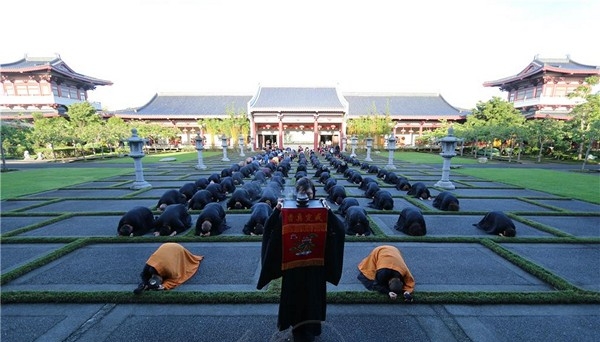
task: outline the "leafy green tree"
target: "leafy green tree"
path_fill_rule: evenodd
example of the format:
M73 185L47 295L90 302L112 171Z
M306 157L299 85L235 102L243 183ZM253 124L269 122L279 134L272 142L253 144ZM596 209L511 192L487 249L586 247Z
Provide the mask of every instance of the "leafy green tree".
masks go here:
M79 103L75 103L69 106L67 111L69 124L68 126L70 135L74 146L79 148L81 155L84 159L86 158L84 150L84 146L89 142L95 141L97 138L97 134L102 122L102 118L97 113L95 108L88 102L81 102Z
M53 160L57 160L56 152L56 148L62 146L72 139L69 133L69 122L63 117L56 117L46 118L40 113L33 113L33 129L31 137L34 143L42 147L46 147L50 149Z
M127 139L130 135L131 131L128 124L121 118L116 116L111 116L106 122L104 126L103 133L103 140L106 145L111 149L117 151L121 147L121 143Z
M594 139L593 128L597 126L596 122L600 120L600 92L592 93L593 87L598 84L600 80L598 76L592 76L585 79L585 83L576 88L572 93L567 95L571 98L581 98L583 102L575 106L571 112L572 116L571 122L574 134L573 138L578 144L578 160L586 159L587 155L584 158L583 153L584 146L593 144Z
M4 153L10 157L17 158L22 157L25 151L29 151L34 152L35 148L31 141L30 136L32 129L19 120L11 123L3 122L0 126L0 134L2 153ZM3 155L3 159L7 156Z
M564 139L564 122L547 117L546 118L527 121L525 125L526 133L526 139L529 141L535 141L537 152L537 163L541 162L544 150L549 145Z

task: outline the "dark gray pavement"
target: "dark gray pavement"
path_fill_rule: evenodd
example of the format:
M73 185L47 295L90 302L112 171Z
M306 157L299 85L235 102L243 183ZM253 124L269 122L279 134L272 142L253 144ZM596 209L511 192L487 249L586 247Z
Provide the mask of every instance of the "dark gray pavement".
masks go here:
M481 293L557 294L563 291L480 242L490 236L472 226L490 210L499 210L516 215L517 238L493 239L502 248L572 286L576 290L598 296L600 292L600 205L559 197L551 194L455 174L450 173L456 189L451 191L460 199L461 212L449 214L433 208L430 201L416 201L390 186L382 185L394 195L394 212L379 211L366 207L370 201L362 196L364 192L336 173L332 174L367 210L378 233L368 240L350 238L346 243L343 276L338 286L328 285L328 293L366 291L356 279L356 265L376 246L389 243L400 248L416 280L415 303L364 304L360 303L330 304L320 341L595 341L600 337L600 305L559 303L533 304L481 304L419 303L419 292L440 295L458 293L476 294ZM277 304L216 304L14 303L2 304L0 315L1 341L235 341L283 341L291 335L289 331L277 332ZM136 179L132 169L130 174L0 202L1 218L0 271L4 274L29 265L66 246L70 242L43 242L42 238L115 238L117 223L124 212L137 205L153 208L164 191L222 170L238 160L230 155L231 162L223 162L217 157L205 158L206 170L196 170L193 163L160 163L144 166L145 179L153 187L136 193L127 186ZM2 285L1 293L84 292L130 293L137 285L140 271L148 257L161 243L149 234L143 243L91 243L75 249ZM181 243L190 251L205 257L196 276L172 291L211 293L254 293L259 272L260 242L242 235L242 226L249 217L248 213L228 212L227 221L231 227L224 235L238 238L229 242L198 238ZM428 227L425 241L412 241L394 228L399 209L417 205L422 209ZM397 161L395 172L406 176L412 182L422 181L430 187L433 197L441 190L433 187L441 175L441 165L418 165ZM78 163L45 165L35 162L24 167L80 167ZM600 189L600 176L590 175L591 185ZM373 164L385 166L388 159L375 155ZM132 168L132 165L85 163L86 167L107 165ZM325 195L318 183L317 196ZM19 169L22 162L8 166ZM193 212L194 223L200 212ZM568 169L558 165L568 175Z

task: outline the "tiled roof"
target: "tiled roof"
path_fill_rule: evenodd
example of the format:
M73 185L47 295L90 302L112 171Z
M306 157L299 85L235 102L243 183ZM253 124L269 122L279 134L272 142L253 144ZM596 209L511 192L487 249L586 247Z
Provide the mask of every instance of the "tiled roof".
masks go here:
M233 109L235 113L247 112L249 103L251 111L264 110L304 110L308 111L325 110L342 112L356 117L370 114L374 114L373 107L377 114L384 115L388 113L393 116L402 116L417 119L438 118L442 117L459 119L467 114L464 110L451 106L440 94L406 94L384 93L349 93L340 98L335 88L261 88L267 92L261 92L256 96L182 94L178 93L158 93L144 106L116 111L114 114L130 117L157 117L161 116L178 117L222 116L226 114L228 109Z
M576 74L584 76L591 75L600 75L600 66L587 65L575 62L568 56L565 58L539 58L537 55L532 62L519 73L515 75L492 81L483 82L483 85L487 87L495 87L500 86L517 81L523 80L534 75L546 72L562 73L567 74Z
M115 114L127 114L144 116L163 115L193 116L220 115L225 115L230 108L236 114L247 112L247 104L253 96L233 95L210 95L190 94L174 93L170 94L160 93L154 96L148 103L141 107L116 111Z
M308 110L313 111L317 110L338 111L345 112L346 108L339 96L336 87L260 87L257 94L250 103L250 111L289 110Z
M82 82L86 82L94 86L101 85L110 85L114 84L110 81L100 79L84 75L76 72L72 69L63 61L59 55L52 57L30 57L26 55L23 59L10 63L0 64L0 72L23 72L44 71L48 72L50 71L61 75L67 78L75 79Z
M350 93L343 96L349 102L349 116L359 116L371 114L378 114L382 115L389 114L393 116L425 117L434 116L438 117L443 116L463 116L466 114L461 110L452 106L439 94L396 94L392 93L388 94L383 93L373 94Z

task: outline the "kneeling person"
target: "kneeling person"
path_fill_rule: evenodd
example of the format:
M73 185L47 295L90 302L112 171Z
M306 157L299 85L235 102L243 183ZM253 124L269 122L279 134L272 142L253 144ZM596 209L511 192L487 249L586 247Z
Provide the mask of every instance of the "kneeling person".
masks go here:
M381 293L386 294L393 300L397 299L398 295L402 294L405 302L413 302L413 293L415 285L415 281L400 252L396 247L388 245L382 245L373 249L371 253L358 264L359 273L357 277L368 290L377 291Z
M146 290L170 290L180 285L189 279L196 273L203 258L203 256L194 255L181 245L176 243L164 243L149 257L140 275L142 280L138 286L134 291L135 294L139 294Z

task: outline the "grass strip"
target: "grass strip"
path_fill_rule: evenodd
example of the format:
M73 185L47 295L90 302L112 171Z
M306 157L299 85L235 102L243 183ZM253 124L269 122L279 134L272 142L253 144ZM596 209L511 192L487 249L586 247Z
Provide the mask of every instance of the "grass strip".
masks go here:
M510 262L543 281L549 284L556 289L564 291L568 291L577 292L582 290L566 280L556 275L550 271L516 254L495 242L488 239L484 239L480 243Z
M279 303L279 291L233 292L187 292L175 291L149 291L139 295L135 295L130 291L69 292L61 291L57 292L43 291L3 291L1 298L1 304L22 303L104 303L127 304L139 303L152 304L246 304ZM543 292L421 292L415 292L415 303L407 304L401 301L391 301L385 296L377 292L365 291L328 292L326 301L331 304L398 304L405 305L428 304L455 304L472 305L495 304L600 304L600 294L593 292L569 291Z

